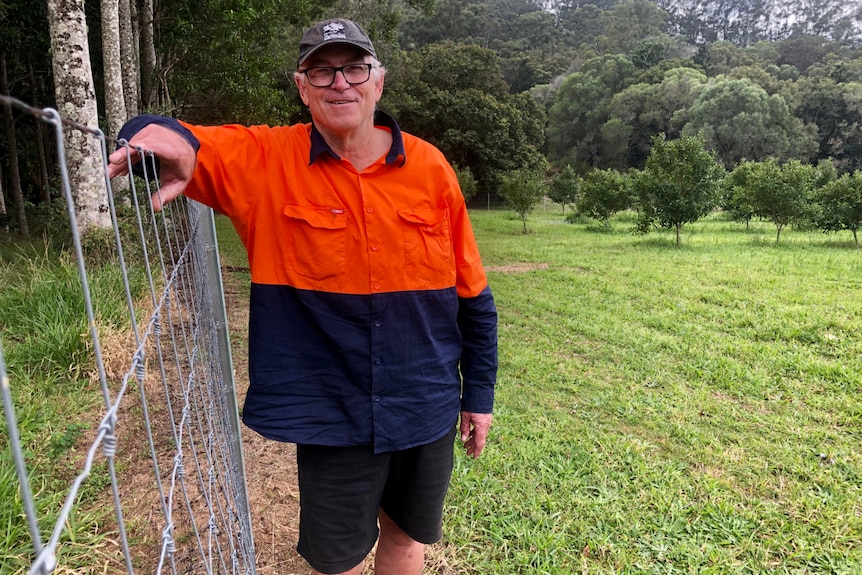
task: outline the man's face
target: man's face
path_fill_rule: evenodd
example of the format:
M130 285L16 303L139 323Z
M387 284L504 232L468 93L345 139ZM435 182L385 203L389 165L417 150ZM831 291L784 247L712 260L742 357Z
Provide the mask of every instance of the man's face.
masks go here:
M296 75L296 82L303 102L308 106L313 119L318 128L326 131L345 133L355 130L367 122L372 126L375 107L383 92L383 77L378 70L371 70L371 77L367 82L350 85L342 72L336 72L332 84L327 87L316 87L311 85L304 74ZM336 44L321 49L306 60L300 68L304 70L314 67L338 67L352 64L372 62L372 57L360 49L346 45Z

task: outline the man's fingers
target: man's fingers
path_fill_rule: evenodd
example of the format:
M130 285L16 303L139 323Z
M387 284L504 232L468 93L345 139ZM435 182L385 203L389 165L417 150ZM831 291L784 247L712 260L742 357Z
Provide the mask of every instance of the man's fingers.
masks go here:
M151 203L155 211L160 211L163 206L175 199L183 193L184 185L180 183L169 183L161 186L158 192L151 195Z
M470 437L470 433L471 423L470 419L462 416L460 420L460 429L461 441L466 442Z
M108 176L112 179L116 177L126 175L128 174L127 155L127 147L122 147L109 155L107 170Z
M479 457L485 446L489 429L491 425L493 417L491 414L479 414L468 412L461 412L460 429L462 441L467 454L475 458Z

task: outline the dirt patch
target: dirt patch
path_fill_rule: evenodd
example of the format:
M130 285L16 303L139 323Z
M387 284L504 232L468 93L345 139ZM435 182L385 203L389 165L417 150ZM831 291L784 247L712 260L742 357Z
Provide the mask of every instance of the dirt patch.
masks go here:
M298 535L299 502L294 445L268 440L243 425L242 434L247 486L255 544L257 572L262 575L305 575L310 572L307 564L295 551ZM232 345L232 353L238 405L243 405L248 385L248 269L226 267L222 269L227 313Z
M486 272L494 272L510 274L519 274L539 270L545 270L549 267L547 263L527 262L515 262L513 263L505 264L501 265L485 266Z

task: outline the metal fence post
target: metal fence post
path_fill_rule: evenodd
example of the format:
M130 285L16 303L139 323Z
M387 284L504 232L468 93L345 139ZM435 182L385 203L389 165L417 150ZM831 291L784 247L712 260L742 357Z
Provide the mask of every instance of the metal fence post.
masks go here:
M238 463L238 493L236 493L239 517L251 548L246 550L250 554L252 575L256 574L254 547L250 510L250 504L245 473L245 465L241 437L241 425L236 393L227 315L219 256L214 213L212 209L197 202L189 201L189 207L197 212L199 218L201 237L204 244L209 291L215 328L223 387L221 391L224 395L225 404L229 412L225 415L231 432L230 449L234 461Z

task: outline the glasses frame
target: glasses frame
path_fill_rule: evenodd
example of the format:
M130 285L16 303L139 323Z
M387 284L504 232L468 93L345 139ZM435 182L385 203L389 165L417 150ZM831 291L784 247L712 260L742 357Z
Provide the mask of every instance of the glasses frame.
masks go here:
M337 72L341 72L346 82L352 86L364 84L370 80L371 75L371 71L375 66L370 63L353 63L337 67L327 66L312 66L302 71L310 85L314 87L323 88L331 87L335 81ZM367 77L363 80L359 82L351 82L343 70L353 67L363 67L367 69ZM326 84L315 84L309 75L310 70L330 70L332 74L331 80Z

